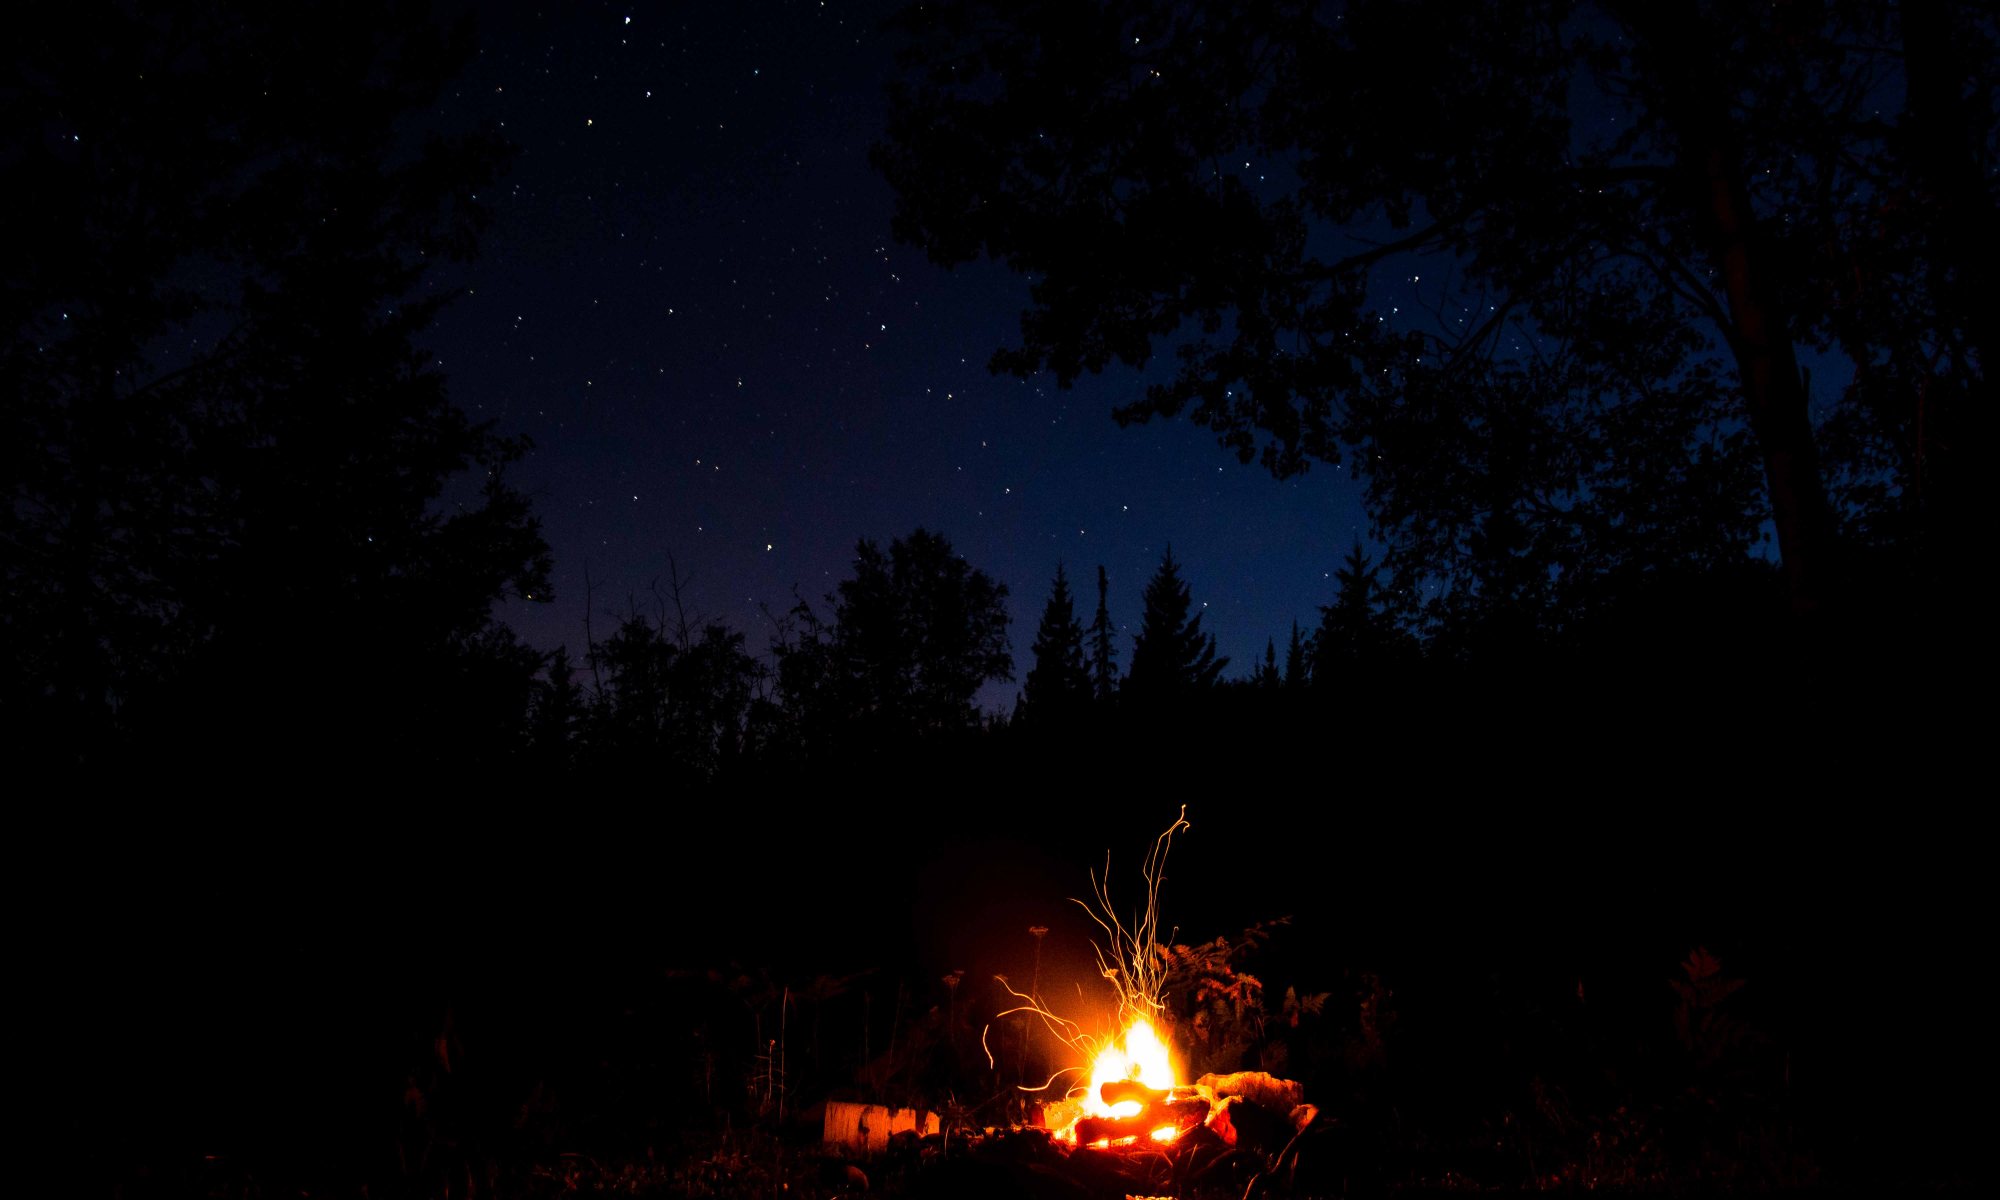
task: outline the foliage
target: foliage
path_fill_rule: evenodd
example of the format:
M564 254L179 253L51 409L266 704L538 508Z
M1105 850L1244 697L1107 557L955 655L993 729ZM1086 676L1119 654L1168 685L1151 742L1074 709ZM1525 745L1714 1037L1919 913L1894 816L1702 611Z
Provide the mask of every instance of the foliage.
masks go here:
M1745 980L1723 976L1720 962L1704 948L1698 947L1681 966L1685 978L1668 981L1680 999L1673 1014L1675 1031L1683 1047L1692 1053L1698 1066L1709 1067L1718 1063L1749 1037L1747 1028L1740 1020L1722 1009L1723 1001L1744 986Z
M980 720L973 699L985 681L1012 679L1005 604L1007 589L954 553L946 538L919 528L907 537L893 540L886 552L865 538L858 544L853 575L826 598L832 618L824 622L803 598L794 610L799 635L774 643L779 700L807 746L824 746L844 724L868 736L926 734L974 729Z
M1415 648L1395 622L1378 581L1378 571L1357 541L1335 574L1337 591L1334 603L1321 607L1321 621L1311 641L1311 678L1314 686L1327 689L1349 686L1411 655Z
M0 545L6 546L0 644L8 684L0 701L24 720L63 731L74 750L146 740L201 746L225 728L239 745L290 745L302 738L422 754L502 753L525 705L491 725L495 701L523 701L536 658L490 623L495 600L545 595L549 560L525 498L506 485L502 469L526 447L467 417L416 340L446 299L426 278L434 264L470 255L484 217L473 198L503 159L496 139L424 137L403 119L426 106L472 51L465 29L441 29L423 6L307 4L239 13L205 5L161 10L122 5L38 8L11 32L0 183L26 206L0 307L9 335L1 349ZM384 663L425 686L380 687Z
M713 623L669 637L666 627L634 614L622 623L610 639L593 649L592 668L603 681L591 707L587 737L600 756L627 759L643 754L650 769L667 775L700 780L710 779L749 750L754 708L760 703L766 669L744 651L744 635Z
M1281 1035L1324 1012L1330 993L1303 994L1288 986L1271 1008L1263 980L1246 969L1247 962L1267 943L1273 930L1291 923L1285 917L1248 926L1234 939L1222 936L1196 945L1177 943L1159 947L1166 982L1163 994L1181 1029L1193 1074L1234 1071L1253 1061L1267 1070L1279 1070L1290 1055Z
M1181 577L1169 546L1144 592L1144 611L1140 630L1135 636L1131 666L1123 686L1126 694L1148 701L1176 698L1214 686L1229 658L1216 656L1213 636L1201 631L1202 612L1193 610L1189 587Z
M1032 648L1034 662L1026 678L1019 716L1043 723L1073 720L1085 710L1092 697L1092 683L1085 659L1083 630L1075 617L1074 604L1063 568L1059 564Z
M1849 514L1878 528L1898 510L1949 510L1918 464L1968 451L1961 432L1948 448L1918 427L1921 413L1959 430L1986 390L1992 335L1968 289L1991 255L1995 21L1968 6L1698 4L1669 15L1655 5L1514 0L1210 6L1184 2L999 4L965 0L906 9L907 70L874 160L898 193L895 232L945 264L990 256L1031 280L1019 345L995 353L995 370L1076 376L1171 353L1176 374L1117 412L1122 422L1187 414L1238 456L1282 476L1351 457L1385 530L1414 536L1417 574L1450 573L1472 549L1458 532L1499 518L1493 537L1543 571L1574 571L1630 553L1633 515L1686 531L1693 545L1661 545L1667 554L1746 553L1743 516L1772 519L1795 605L1809 610L1824 589L1832 527L1797 347L1834 341L1861 368L1843 400ZM1411 317L1384 290L1392 273L1419 298ZM1744 490L1753 455L1762 464L1762 504ZM1454 458L1461 433L1492 453Z

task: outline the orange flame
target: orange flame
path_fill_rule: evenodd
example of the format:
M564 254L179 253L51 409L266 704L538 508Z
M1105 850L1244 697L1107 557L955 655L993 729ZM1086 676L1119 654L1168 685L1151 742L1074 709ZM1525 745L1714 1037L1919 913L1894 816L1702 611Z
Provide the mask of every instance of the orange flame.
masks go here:
M1073 1145L1077 1140L1077 1124L1083 1117L1124 1118L1140 1115L1144 1108L1138 1100L1124 1100L1112 1105L1102 1098L1105 1084L1132 1081L1163 1093L1179 1086L1170 1050L1150 1021L1139 1017L1128 1026L1122 1037L1107 1041L1091 1059L1087 1088L1072 1090L1068 1118L1054 1136ZM1156 1142L1173 1142L1180 1132L1169 1123L1151 1131L1149 1137ZM1118 1138L1118 1145L1137 1141L1136 1137ZM1101 1146L1112 1144L1106 1138L1094 1143Z
M1159 1038L1150 1022L1142 1018L1135 1021L1125 1032L1122 1044L1114 1041L1103 1048L1092 1063L1088 1092L1083 1105L1086 1114L1103 1117L1126 1117L1138 1115L1142 1106L1136 1101L1125 1101L1115 1105L1106 1105L1100 1096L1104 1083L1134 1080L1154 1089L1167 1090L1176 1085L1169 1049Z

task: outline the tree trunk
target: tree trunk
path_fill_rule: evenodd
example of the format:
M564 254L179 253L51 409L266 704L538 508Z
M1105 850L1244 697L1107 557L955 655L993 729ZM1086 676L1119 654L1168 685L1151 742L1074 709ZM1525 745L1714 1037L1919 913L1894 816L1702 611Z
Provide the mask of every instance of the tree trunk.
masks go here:
M1729 103L1733 88L1717 68L1713 36L1697 12L1643 0L1616 8L1640 45L1640 62L1660 90L1661 114L1676 143L1686 201L1727 300L1728 326L1724 331L1736 361L1747 415L1760 449L1791 609L1800 618L1816 614L1825 600L1832 543L1832 523L1809 413L1809 399L1792 342L1791 316L1784 307L1774 265L1760 238Z
M1831 519L1809 413L1809 396L1796 359L1788 318L1775 294L1768 264L1758 251L1751 209L1740 169L1718 143L1708 142L1692 149L1706 194L1705 224L1709 230L1712 257L1724 285L1731 324L1730 337L1748 414L1762 457L1789 597L1794 614L1811 615L1823 602L1832 537Z

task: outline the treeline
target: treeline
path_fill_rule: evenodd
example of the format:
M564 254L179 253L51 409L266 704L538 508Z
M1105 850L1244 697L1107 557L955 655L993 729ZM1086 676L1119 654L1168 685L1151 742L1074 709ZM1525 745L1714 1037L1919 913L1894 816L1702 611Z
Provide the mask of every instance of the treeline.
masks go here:
M943 771L953 787L997 787L1061 760L1076 787L1094 771L1197 779L1228 777L1242 748L1288 736L1372 739L1378 747L1567 739L1566 760L1580 766L1590 754L1651 737L1706 762L1708 734L1680 744L1706 707L1760 678L1808 723L1828 715L1808 694L1837 670L1856 719L1870 710L1864 679L1881 680L1871 662L1894 657L1870 636L1818 640L1780 661L1752 649L1782 635L1789 622L1776 569L1748 558L1725 569L1667 574L1616 598L1580 621L1561 605L1397 591L1358 542L1332 573L1335 587L1311 620L1269 637L1262 657L1241 667L1217 651L1214 631L1170 547L1139 596L1137 622L1123 623L1101 565L1087 610L1065 566L1058 564L1034 629L1026 672L1017 679L1010 644L1009 589L961 557L942 534L920 529L887 545L861 540L849 576L819 602L801 598L758 648L741 631L688 616L678 575L649 612L632 605L610 635L549 655L533 683L522 718L518 756L542 769L687 782L764 778L864 769L877 779L886 763L913 781ZM992 706L992 684L1019 683L1012 706Z

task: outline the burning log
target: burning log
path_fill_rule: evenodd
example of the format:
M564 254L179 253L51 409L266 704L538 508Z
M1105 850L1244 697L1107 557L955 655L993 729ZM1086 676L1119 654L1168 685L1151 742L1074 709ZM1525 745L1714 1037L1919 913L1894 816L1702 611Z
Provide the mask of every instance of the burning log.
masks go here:
M1160 1127L1158 1121L1149 1114L1143 1112L1137 1116L1115 1118L1085 1117L1080 1119L1075 1126L1077 1139L1080 1144L1089 1145L1108 1140L1114 1142L1127 1138L1148 1136L1155 1128Z
M1143 1109L1167 1102L1170 1096L1170 1090L1153 1088L1138 1080L1112 1080L1101 1084L1100 1095L1104 1104L1114 1106L1122 1102L1135 1101L1141 1104Z
M1206 1100L1197 1097L1178 1100L1165 1099L1169 1093L1160 1091L1155 1094L1163 1099L1145 1105L1139 1114L1122 1117L1083 1117L1076 1122L1075 1131L1078 1144L1093 1145L1101 1141L1117 1142L1129 1138L1147 1138L1162 1130L1172 1130L1171 1138L1202 1124L1208 1115L1210 1106ZM1121 1093L1115 1100L1111 1094L1112 1085L1106 1084L1102 1090L1106 1102L1111 1103L1138 1098Z

